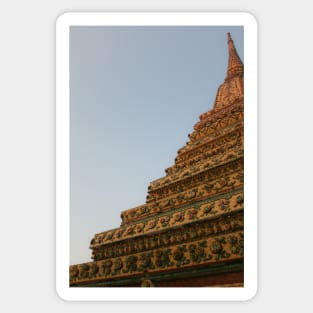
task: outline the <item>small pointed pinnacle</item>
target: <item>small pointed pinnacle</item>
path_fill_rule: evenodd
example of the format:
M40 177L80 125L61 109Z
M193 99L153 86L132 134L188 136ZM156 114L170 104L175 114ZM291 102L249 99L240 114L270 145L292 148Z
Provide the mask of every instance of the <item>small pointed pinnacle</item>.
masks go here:
M231 36L231 34L229 32L227 33L228 43L229 59L228 64L227 75L225 79L225 80L229 80L228 79L239 74L242 74L244 71L244 67L242 62L237 52L232 39Z

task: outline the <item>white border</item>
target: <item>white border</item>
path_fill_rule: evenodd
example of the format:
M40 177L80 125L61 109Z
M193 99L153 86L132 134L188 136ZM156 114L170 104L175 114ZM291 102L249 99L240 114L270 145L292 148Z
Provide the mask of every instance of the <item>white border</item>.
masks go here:
M254 17L248 13L216 12L195 12L191 13L163 12L136 12L128 13L124 12L96 13L64 13L58 19L56 25L56 287L58 295L65 300L146 301L171 301L248 300L255 296L257 291L257 169L257 23ZM122 25L126 26L137 25L147 26L151 25L176 26L244 26L245 84L245 125L244 137L245 151L244 172L245 191L244 233L245 239L244 288L238 288L116 288L69 288L69 192L70 188L69 173L69 83L69 26L106 26Z

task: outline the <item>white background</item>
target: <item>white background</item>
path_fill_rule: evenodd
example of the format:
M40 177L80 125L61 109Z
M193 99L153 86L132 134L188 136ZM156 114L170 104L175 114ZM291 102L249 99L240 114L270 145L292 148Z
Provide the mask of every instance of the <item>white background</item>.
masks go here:
M310 199L312 184L312 119L311 78L313 48L311 36L312 24L310 2L302 0L296 2L276 1L199 1L195 0L122 1L117 0L107 1L41 1L37 0L21 1L1 2L0 11L0 80L1 84L0 101L0 160L0 206L2 215L0 220L1 244L1 295L0 310L6 312L16 312L28 310L35 312L78 312L112 310L124 310L128 312L154 312L176 310L187 312L191 310L213 310L217 312L263 312L267 310L300 310L306 312L312 310L311 297L312 264L311 233L312 203ZM213 302L191 303L161 302L156 303L66 302L58 297L55 291L55 21L60 14L66 11L102 11L108 11L246 11L254 14L259 23L259 291L255 298L247 302Z

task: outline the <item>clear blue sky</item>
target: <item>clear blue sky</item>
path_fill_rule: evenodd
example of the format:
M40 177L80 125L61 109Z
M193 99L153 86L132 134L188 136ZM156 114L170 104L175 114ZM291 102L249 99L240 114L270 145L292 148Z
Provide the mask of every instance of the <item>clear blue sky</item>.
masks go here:
M165 175L164 170L173 164L178 149L185 145L200 114L212 108L218 87L225 78L228 60L227 39L226 33L230 31L239 54L243 61L243 27L80 27L74 26L70 32L70 171L70 263L75 264L90 261L89 242L96 233L119 227L121 222L120 212L145 203L149 182Z

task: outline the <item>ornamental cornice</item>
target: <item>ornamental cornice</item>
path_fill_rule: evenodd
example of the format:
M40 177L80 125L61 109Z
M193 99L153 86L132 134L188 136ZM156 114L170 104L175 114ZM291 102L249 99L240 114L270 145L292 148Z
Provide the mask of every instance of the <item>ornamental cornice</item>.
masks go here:
M231 116L226 117L215 122L211 124L193 132L193 133L189 134L190 141L188 141L185 146L178 150L178 155L176 159L177 161L184 154L207 142L211 140L216 139L221 136L231 132L237 128L243 128L243 112L239 112Z
M237 188L243 184L243 165L244 161L242 156L226 163L207 169L204 171L181 180L174 185L179 192L171 196L128 210L121 213L122 222L122 226L143 218L147 216L152 216L186 204L192 202L229 191Z
M210 124L215 122L218 120L222 119L227 116L232 115L238 112L243 112L244 110L244 104L243 99L239 99L239 100L232 104L227 106L222 107L217 109L213 109L200 115L200 121L198 122L194 125L194 130L197 130L210 125Z
M241 147L236 149L231 150L227 153L221 154L213 158L210 158L198 164L189 167L182 171L179 175L171 176L170 179L165 180L163 186L150 191L147 199L147 203L159 201L177 193L191 189L182 182L188 177L192 177L200 173L203 173L205 170L214 168L230 161L235 160L244 156L244 152ZM197 185L192 186L197 188Z
M148 189L148 194L150 195L163 189L169 187L188 176L194 175L206 169L216 167L214 166L220 165L229 161L235 159L244 155L243 146L243 137L229 138L225 140L223 145L214 145L204 146L201 150L201 154L197 154L197 156L176 164L167 170L168 175L156 181L151 182Z
M138 236L120 241L99 245L93 248L93 259L96 261L107 259L107 258L118 257L141 252L146 252L160 248L170 247L179 243L179 244L192 242L196 240L208 238L210 236L228 233L243 229L243 208L239 208L239 209L221 214L214 217L202 219L198 221L194 220L188 223L180 224L165 228L157 231L144 233Z
M206 152L209 150L219 148L217 147L222 146L230 141L237 140L243 137L244 131L243 122L241 121L233 125L226 130L217 134L213 137L209 136L196 142L195 144L189 146L188 150L180 152L180 154L176 157L174 166L188 160L192 160L193 158L201 156L201 154Z
M161 213L156 216L143 218L139 221L128 224L115 229L100 233L95 235L91 243L90 248L93 249L108 244L116 243L127 239L131 239L142 235L143 234L153 234L153 233L166 230L172 227L179 227L195 221L200 221L215 218L226 213L230 213L238 210L243 207L244 199L243 189L239 188L228 192L213 196L208 199L201 200L172 210L169 212Z
M226 134L224 133L214 139L210 138L192 149L178 156L175 160L175 164L165 170L167 175L163 177L150 182L148 189L148 191L156 190L162 187L171 183L179 177L175 174L176 172L189 167L200 161L213 157L223 152L230 150L235 147L243 148L243 138L244 130L243 125L238 125L232 129L228 132Z
M77 283L90 282L102 280L108 280L121 277L130 277L137 274L152 273L181 269L199 266L208 266L216 264L219 262L230 262L236 260L243 259L244 253L244 239L243 230L232 232L194 241L189 243L180 243L170 247L160 248L155 249L148 252L136 253L125 256L113 258L70 266L70 285Z

